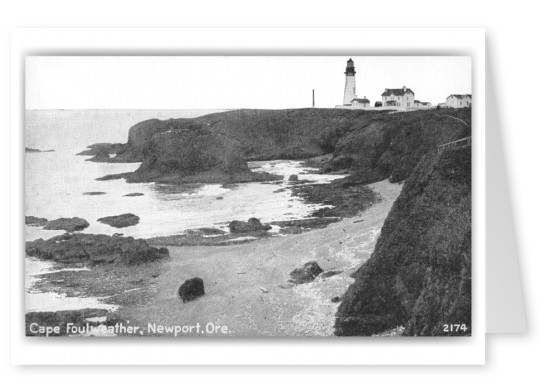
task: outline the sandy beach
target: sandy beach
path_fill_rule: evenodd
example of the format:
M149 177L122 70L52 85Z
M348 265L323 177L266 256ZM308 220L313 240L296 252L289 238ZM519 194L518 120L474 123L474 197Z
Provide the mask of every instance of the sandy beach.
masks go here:
M117 314L132 325L139 326L146 334L158 334L147 328L148 324L167 326L190 326L199 323L204 331L207 324L228 328L226 333L207 333L198 335L236 336L329 336L333 334L334 317L338 304L330 299L342 295L353 280L350 276L358 266L367 260L373 250L384 220L401 190L401 184L392 184L385 180L371 185L374 191L380 195L380 201L355 217L346 219L322 229L313 230L302 234L277 237L231 246L219 246L169 247L170 260L163 262L162 270L155 283L155 289L149 293L149 301L123 304ZM315 261L326 271L342 271L342 273L324 279L319 277L311 283L296 285L288 283L289 272L309 261ZM206 295L200 298L184 304L177 295L178 287L187 279L198 276L204 280ZM193 331L179 336L198 336L197 332ZM169 333L159 335L174 336Z

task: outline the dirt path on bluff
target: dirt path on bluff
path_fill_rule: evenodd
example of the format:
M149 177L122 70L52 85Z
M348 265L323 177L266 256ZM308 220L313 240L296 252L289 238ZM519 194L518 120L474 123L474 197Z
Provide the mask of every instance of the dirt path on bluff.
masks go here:
M146 335L155 333L148 331L148 324L167 326L190 326L199 323L203 332L208 324L226 326L230 333L225 334L219 329L215 336L329 336L333 334L334 317L338 304L331 301L332 297L341 296L353 280L349 275L367 260L372 252L384 221L402 186L383 181L370 185L382 200L355 217L346 219L322 229L313 230L302 234L278 237L232 246L168 247L172 259L165 263L156 283L156 292L147 304L125 306L119 309L119 315L134 325L140 326ZM326 271L344 271L327 279L318 278L311 283L293 286L287 283L290 271L309 261L316 261ZM204 281L206 295L197 300L183 304L177 296L178 287L187 279L200 276ZM185 336L198 336L194 328ZM159 334L169 336L173 334Z

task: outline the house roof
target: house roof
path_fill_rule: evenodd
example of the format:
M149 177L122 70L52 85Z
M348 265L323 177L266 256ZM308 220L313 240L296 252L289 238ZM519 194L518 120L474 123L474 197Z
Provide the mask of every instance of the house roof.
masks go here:
M459 99L468 98L466 97L470 98L473 96L470 94L452 94L447 98L454 97Z
M402 87L404 88L392 89L385 89L385 91L380 95L383 96L392 96L390 95L398 96L402 96L409 92L410 93L414 94L414 93L410 88Z
M368 102L369 104L370 100L366 98L355 98L351 100L353 101L364 102Z

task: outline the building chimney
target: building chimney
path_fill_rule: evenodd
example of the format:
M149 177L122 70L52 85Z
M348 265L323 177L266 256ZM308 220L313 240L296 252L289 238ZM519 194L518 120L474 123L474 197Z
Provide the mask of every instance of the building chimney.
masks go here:
M403 87L404 92L408 89L406 88L408 87L404 86Z

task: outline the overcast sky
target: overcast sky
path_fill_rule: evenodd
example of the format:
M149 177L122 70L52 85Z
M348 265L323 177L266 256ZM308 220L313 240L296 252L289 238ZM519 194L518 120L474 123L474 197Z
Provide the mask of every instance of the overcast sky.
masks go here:
M26 59L26 109L193 109L260 108L273 109L311 107L313 88L316 94L316 107L331 107L342 104L345 78L344 72L348 58L352 57L355 63L357 96L370 98L372 106L379 99L385 88L400 88L405 85L415 91L415 99L436 104L444 101L449 94L471 94L471 61L469 57L393 57L355 56L313 57L147 57L35 57Z

